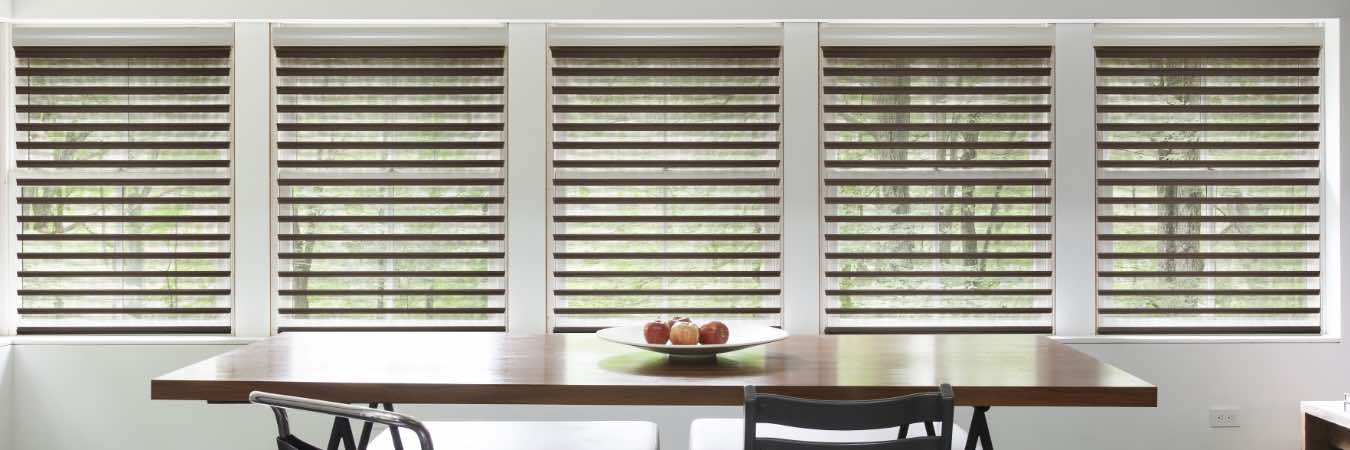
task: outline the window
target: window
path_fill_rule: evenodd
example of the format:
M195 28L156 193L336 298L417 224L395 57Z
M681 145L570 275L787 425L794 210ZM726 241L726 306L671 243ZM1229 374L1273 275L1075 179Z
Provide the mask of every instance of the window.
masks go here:
M630 324L675 315L779 325L781 253L780 49L776 47L560 47L552 47L552 236L553 330L560 332L582 332L616 324Z
M856 23L423 25L278 23L236 27L205 25L13 25L13 149L4 159L13 276L1 325L20 334L217 334L304 331L506 331L533 332L584 332L681 315L834 334L999 333L1086 335L1289 335L1299 339L1338 330L1339 285L1321 271L1339 267L1339 128L1339 106L1324 93L1339 92L1321 44L1336 27L1318 20L1297 23L866 24ZM541 290L508 300L508 243L517 288ZM507 189L507 140L516 144L513 184ZM271 202L265 216L233 213ZM508 108L508 64L517 73Z
M231 49L226 46L16 46L17 183L19 334L231 333Z
M276 46L277 101L278 317L279 330L387 330L504 331L504 47L322 47Z
M1051 48L1043 46L993 47L828 47L823 47L823 129L825 317L825 333L1049 333L1051 329Z
M1319 333L1320 181L1319 47L1148 47L1097 47L1098 295L1098 333L1105 334Z

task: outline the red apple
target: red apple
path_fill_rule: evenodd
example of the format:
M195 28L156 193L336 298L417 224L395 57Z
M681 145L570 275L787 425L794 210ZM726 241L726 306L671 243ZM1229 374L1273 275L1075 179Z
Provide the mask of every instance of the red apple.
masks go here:
M706 323L699 328L699 343L706 345L715 345L728 343L729 335L729 328L723 323L719 321L711 321Z
M646 342L650 344L666 344L670 337L671 333L671 328L664 322L659 320L655 320L646 324L643 330Z
M678 322L670 329L670 342L675 345L696 345L699 341L699 328L691 322Z
M672 327L678 322L692 322L690 318L677 316L670 319L665 322L668 327Z

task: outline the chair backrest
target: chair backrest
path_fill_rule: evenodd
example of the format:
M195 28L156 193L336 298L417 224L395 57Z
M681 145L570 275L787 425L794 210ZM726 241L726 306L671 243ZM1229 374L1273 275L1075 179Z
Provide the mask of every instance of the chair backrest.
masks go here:
M809 400L777 395L757 394L753 386L745 386L744 450L950 450L953 419L954 398L951 386L943 383L937 392L914 394L886 399L853 401ZM799 428L841 431L882 429L900 427L895 440L861 443L835 443L795 441L775 438L761 438L757 436L757 426L760 422ZM909 424L924 423L929 436L906 438ZM941 424L941 435L933 436L933 421Z
M335 424L328 449L333 450L339 441L344 442L347 450L355 450L357 445L351 429L349 419L384 425L393 428L405 428L413 432L419 441L421 450L434 450L429 430L417 419L411 416L390 411L306 398L255 391L250 393L249 399L251 403L269 406L273 411L278 427L277 445L279 450L321 450L316 446L308 443L293 435L290 428L286 410L298 410L328 415L336 417Z

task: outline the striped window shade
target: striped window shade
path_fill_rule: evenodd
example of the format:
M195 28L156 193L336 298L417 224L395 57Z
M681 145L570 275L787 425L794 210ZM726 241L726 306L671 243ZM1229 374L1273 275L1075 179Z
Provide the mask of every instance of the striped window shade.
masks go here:
M126 334L231 333L231 48L221 46L15 46L16 76L17 150L15 154L18 214L18 334Z
M277 201L278 331L361 330L504 331L504 47L416 46L387 47L277 46L275 50L277 83L276 120Z
M780 49L776 46L593 47L557 46L552 48L552 325L555 332L588 332L604 326L641 323L656 317L689 316L697 320L725 320L780 325L781 249Z
M1051 48L1044 46L825 46L823 50L823 206L826 333L1049 333L1051 329Z
M1102 334L1199 334L1320 333L1319 251L1320 133L1319 47L1179 47L1133 46L1129 47L1097 47L1098 332Z

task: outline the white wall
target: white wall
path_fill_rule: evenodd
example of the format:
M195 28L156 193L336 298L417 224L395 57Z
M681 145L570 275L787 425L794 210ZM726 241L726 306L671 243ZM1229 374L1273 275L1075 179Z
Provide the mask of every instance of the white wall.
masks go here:
M248 405L210 405L199 401L149 401L149 380L156 376L234 348L226 345L77 345L24 345L16 347L13 408L19 412L14 418L14 449L35 450L76 449L139 450L275 450L273 417L265 408ZM664 449L685 449L688 422L691 417L735 416L739 409L728 407L669 407L481 406L449 406L399 405L398 409L428 419L521 420L652 420L661 425ZM296 413L297 434L323 442L327 435L327 424L314 417Z
M243 405L213 405L209 408L203 403L149 401L149 380L153 377L212 355L229 350L231 346L197 345L21 345L13 347L13 449L209 449L248 448L265 449L272 423L268 412ZM260 445L237 447L244 436Z
M1251 449L1299 449L1300 423L1297 402L1310 399L1339 399L1342 392L1350 391L1350 354L1345 343L1229 343L1221 344L1078 344L1074 347L1158 385L1158 408L993 408L990 417L995 444L1004 449ZM1208 407L1218 405L1240 406L1242 428L1208 428Z
M12 394L13 367L12 362L12 347L6 340L0 340L0 450L12 450L12 444L12 407L13 403Z
M1299 444L1298 400L1335 399L1350 388L1350 361L1345 343L1266 344L1074 344L1081 349L1159 385L1159 408L994 408L990 415L996 444L1000 449L1093 450L1173 449L1182 450L1244 450L1297 449ZM274 429L267 410L245 405L208 405L202 402L149 401L149 378L233 348L225 345L21 345L13 348L14 449L35 450L133 449L137 450L220 449L264 450L270 448ZM738 415L737 407L434 406L406 404L399 409L430 419L517 420L653 420L661 426L664 449L686 449L688 420L697 417ZM1241 406L1243 427L1228 429L1208 428L1207 410L1212 404ZM308 436L326 437L325 423L301 415L299 429Z

